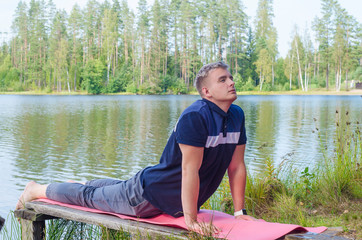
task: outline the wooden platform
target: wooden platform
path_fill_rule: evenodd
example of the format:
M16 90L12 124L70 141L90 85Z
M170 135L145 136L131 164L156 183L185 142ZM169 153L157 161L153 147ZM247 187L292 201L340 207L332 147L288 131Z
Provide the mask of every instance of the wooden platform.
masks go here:
M25 204L25 209L15 211L15 216L21 219L22 231L22 240L43 240L44 238L45 220L54 219L58 218L100 226L110 229L117 230L122 230L130 233L134 239L187 239L188 231L176 228L161 226L129 220L122 219L111 215L92 213L60 206L47 204L40 202L30 202Z
M156 225L130 220L126 220L115 216L104 214L100 214L88 212L56 205L53 205L41 202L30 202L25 204L25 209L14 211L15 217L20 218L22 227L22 240L41 240L45 239L45 220L56 219L62 219L94 225L97 225L108 229L119 230L129 233L132 239L188 239L189 232L185 230L177 228ZM289 240L298 240L307 239L324 240L328 239L339 240L344 240L344 237L337 236L338 232L342 232L342 228L338 228L334 229L329 229L325 232L321 234L305 233L307 234L289 234L282 239Z

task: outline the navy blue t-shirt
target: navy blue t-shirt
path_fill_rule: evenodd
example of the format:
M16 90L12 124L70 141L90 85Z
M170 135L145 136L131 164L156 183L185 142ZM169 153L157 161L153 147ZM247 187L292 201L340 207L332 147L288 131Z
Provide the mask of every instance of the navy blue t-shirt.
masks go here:
M223 178L232 158L236 145L241 145L246 143L245 125L245 119L243 111L239 106L231 105L227 113L226 113L215 104L205 99L194 102L181 115L168 141L160 159L160 163L154 166L146 168L142 173L141 179L144 190L143 196L153 205L166 213L175 217L182 216L181 189L182 167L182 154L178 143L199 147L204 147L204 153L201 167L199 171L200 185L199 196L197 205L199 209L204 202L216 191Z

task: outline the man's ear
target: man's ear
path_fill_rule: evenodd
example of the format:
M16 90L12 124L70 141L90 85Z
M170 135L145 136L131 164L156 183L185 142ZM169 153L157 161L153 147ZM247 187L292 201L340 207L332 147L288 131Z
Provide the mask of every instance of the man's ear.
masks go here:
M202 86L202 95L205 97L209 97L210 94L208 89L205 85L203 88Z

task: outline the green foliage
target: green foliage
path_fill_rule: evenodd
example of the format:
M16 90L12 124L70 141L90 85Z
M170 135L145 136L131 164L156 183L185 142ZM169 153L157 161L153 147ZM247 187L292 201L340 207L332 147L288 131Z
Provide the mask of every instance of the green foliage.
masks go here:
M362 67L360 66L358 67L357 67L355 71L353 73L352 78L353 80L357 80L362 81Z
M255 29L251 28L241 2L232 0L210 2L206 1L156 1L149 7L146 0L139 1L136 15L129 7L127 1L88 1L83 10L76 4L68 16L64 10L58 10L54 4L39 0L33 0L28 4L20 0L15 11L12 27L13 36L8 44L4 42L0 48L0 89L17 91L24 90L63 91L67 90L76 91L84 89L93 94L122 92L127 91L144 94L184 94L191 90L195 76L203 64L226 58L230 67L230 72L235 75L237 90L242 91L255 90L254 86L259 85L259 91L289 90L286 86L291 74L293 81L293 88L300 88L300 71L305 84L309 83L322 88L338 82L338 70L343 77L348 72L356 80L362 80L362 72L359 62L361 50L361 25L335 1L322 0L321 18L316 18L313 26L318 44L318 50L314 49L308 31L303 34L296 33L287 58L277 58L277 33L273 23L273 2L265 0L258 1ZM97 64L104 67L101 78L94 78ZM319 76L312 80L314 75ZM7 75L8 70L13 71Z
M334 155L330 156L326 151L324 160L320 162L318 173L318 181L321 183L320 186L315 186L318 190L319 195L324 199L328 199L329 201L338 202L345 198L362 198L362 193L361 189L362 185L360 180L362 176L361 166L362 156L362 137L360 128L361 122L351 123L349 119L349 113L341 114L336 110L336 130L333 151ZM328 149L329 146L325 145L322 149Z
M19 81L19 74L18 70L14 67L12 67L10 59L10 55L7 55L4 59L2 64L0 66L0 90L6 91L9 87L13 84L14 80Z
M187 93L187 90L186 85L183 81L182 79L176 79L178 80L174 81L170 88L173 94L183 94Z
M235 76L234 79L235 83L235 87L237 91L251 91L255 90L254 82L250 76L247 81L243 81L243 80L240 75L241 74L237 74L236 78Z
M237 91L242 91L244 84L244 82L240 74L238 72L237 74L232 77L234 77L235 87Z
M292 159L286 158L276 167L269 157L265 159L265 170L254 176L249 174L247 180L245 206L254 216L269 221L298 224L304 226L314 226L318 225L337 226L343 225L350 229L358 229L357 236L362 236L360 219L362 211L360 203L362 196L362 167L362 147L361 122L350 123L348 112L340 115L337 110L336 117L336 130L328 133L336 135L332 146L322 144L321 149L326 149L324 157L313 169L306 167L301 171L298 166L294 167ZM228 180L226 176L217 191L204 205L203 208L221 210L233 214L232 200L228 184ZM319 129L316 134L320 135ZM350 209L351 214L346 210Z
M289 84L289 78L288 80L284 73L285 69L285 63L283 58L278 58L276 63L275 76L275 82L280 85L284 86L284 84Z
M85 66L82 71L82 79L83 77L82 85L83 89L87 90L87 92L93 94L97 94L101 93L103 85L104 73L105 67L103 63L99 60L98 59L94 60L90 60Z
M133 93L135 93L133 94L137 93L137 84L133 81L129 83L128 83L126 87L126 92Z
M262 89L262 91L272 91L273 89L272 84L270 83L264 83Z
M104 90L104 93L110 93L125 92L125 91L134 93L138 92L135 90L131 91L127 91L127 86L131 83L132 79L132 75L129 68L125 65L123 65L121 69L118 71L116 73L114 77L110 77L110 79L107 85Z
M175 77L169 76L171 75L166 75L161 78L161 81L159 85L162 90L163 93L168 93L171 89L171 88L178 79Z
M290 83L288 82L286 82L283 87L283 91L287 91L291 90L290 87Z
M274 203L271 209L274 215L275 221L279 222L290 223L296 222L300 225L303 226L310 226L310 222L307 221L308 218L306 213L305 210L301 204L299 204L295 196L293 195L277 194L275 198Z
M315 177L315 173L313 173L309 172L309 167L306 167L301 173L301 180L304 185L305 194L304 196L307 200L311 194L313 194L314 189L312 188L312 184L314 180Z
M125 240L132 239L132 238L131 234L125 231L121 230L115 230L102 227L101 230L102 234L101 235L101 240Z

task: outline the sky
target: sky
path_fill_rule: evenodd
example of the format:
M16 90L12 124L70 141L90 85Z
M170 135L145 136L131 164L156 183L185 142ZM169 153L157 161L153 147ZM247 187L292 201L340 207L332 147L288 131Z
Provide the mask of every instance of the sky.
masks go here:
M304 33L306 28L309 29L312 40L314 39L312 30L311 29L313 19L317 16L320 17L321 1L315 0L274 0L274 17L273 21L278 33L278 44L279 56L285 57L290 47L291 38L295 25L297 25L300 33ZM19 1L17 0L0 0L0 32L10 32L14 13ZM338 0L341 7L346 9L348 13L356 18L359 23L362 23L362 15L361 11L362 7L362 0ZM53 0L57 7L57 9L64 9L69 13L75 3L76 3L83 8L86 4L88 0ZM253 27L257 8L257 0L241 0L245 8L244 10L249 17L249 22ZM136 10L138 0L128 0L129 5L132 9ZM0 41L3 41L5 34L0 35ZM150 6L154 0L147 0ZM30 0L24 0L29 4ZM105 0L98 0L97 1L102 2Z

